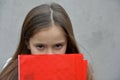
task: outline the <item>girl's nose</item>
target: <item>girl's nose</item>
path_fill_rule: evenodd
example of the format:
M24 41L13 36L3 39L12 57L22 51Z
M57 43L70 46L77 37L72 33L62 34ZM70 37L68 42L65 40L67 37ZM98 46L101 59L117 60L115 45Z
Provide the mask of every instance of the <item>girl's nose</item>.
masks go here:
M52 50L51 48L47 50L47 54L53 54L54 53L53 48Z

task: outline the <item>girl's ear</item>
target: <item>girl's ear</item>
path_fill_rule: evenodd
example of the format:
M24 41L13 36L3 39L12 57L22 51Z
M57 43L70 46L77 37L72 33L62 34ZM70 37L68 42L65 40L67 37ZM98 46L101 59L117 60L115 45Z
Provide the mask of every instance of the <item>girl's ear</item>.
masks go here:
M30 49L29 41L25 41L25 43L27 47L27 49Z

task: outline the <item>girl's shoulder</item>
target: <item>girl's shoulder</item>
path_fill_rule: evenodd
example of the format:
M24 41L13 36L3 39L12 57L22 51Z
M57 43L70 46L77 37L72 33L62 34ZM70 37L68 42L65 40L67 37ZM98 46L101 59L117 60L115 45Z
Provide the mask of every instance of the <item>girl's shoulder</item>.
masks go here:
M89 62L88 65L88 69L87 76L87 80L95 80L94 77L94 71L91 64Z
M3 69L6 67L12 58L11 56L10 59L9 57L2 68Z

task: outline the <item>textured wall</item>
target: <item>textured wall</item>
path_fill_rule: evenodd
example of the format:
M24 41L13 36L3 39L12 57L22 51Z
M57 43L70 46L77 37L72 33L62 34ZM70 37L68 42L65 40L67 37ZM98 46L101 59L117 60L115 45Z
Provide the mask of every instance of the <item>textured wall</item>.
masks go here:
M95 74L95 79L98 80L120 80L120 68L119 60L120 52L120 36L119 38L120 32L120 6L120 0L57 0L31 0L0 0L0 69L1 71L2 67L7 59L12 56L14 52L16 49L19 39L21 27L22 24L26 14L33 7L46 2L48 3L52 1L60 3L66 10L68 13L72 21L76 39L81 50L85 55L85 56L90 62L93 66L93 67Z

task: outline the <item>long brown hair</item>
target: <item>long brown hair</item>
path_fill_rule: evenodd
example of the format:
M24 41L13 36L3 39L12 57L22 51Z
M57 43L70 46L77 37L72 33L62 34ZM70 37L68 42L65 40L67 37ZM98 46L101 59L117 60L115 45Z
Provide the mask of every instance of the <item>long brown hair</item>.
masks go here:
M50 27L50 25L55 24L55 25L59 25L64 30L67 40L68 44L67 42L67 47L66 54L73 53L79 53L79 50L77 46L73 32L72 25L70 19L68 15L64 9L64 8L59 5L60 4L53 3L52 4L48 5L50 4L43 4L32 9L27 15L23 24L21 32L21 36L19 44L17 49L14 55L9 63L3 70L0 75L0 80L17 80L18 76L18 63L17 59L19 54L31 54L29 49L27 47L27 43L32 36L37 33L40 29Z

